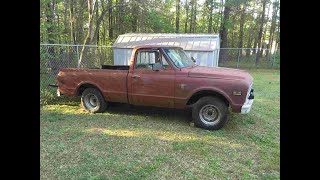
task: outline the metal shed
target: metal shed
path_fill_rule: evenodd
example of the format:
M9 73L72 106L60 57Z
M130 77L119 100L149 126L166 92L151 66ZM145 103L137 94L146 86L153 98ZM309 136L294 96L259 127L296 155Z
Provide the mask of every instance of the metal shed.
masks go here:
M113 45L114 53L114 65L128 65L130 61L132 50L135 46L144 45L164 45L177 46L183 48L188 55L194 57L196 60L196 64L203 66L217 67L218 65L220 43L219 34L158 34L136 33L129 33L127 34L119 35L119 36Z

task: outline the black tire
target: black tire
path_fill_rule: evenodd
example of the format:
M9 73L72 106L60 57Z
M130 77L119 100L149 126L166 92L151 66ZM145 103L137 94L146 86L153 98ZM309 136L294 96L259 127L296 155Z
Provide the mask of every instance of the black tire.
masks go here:
M88 88L84 90L81 96L81 104L84 109L92 113L97 113L104 112L107 108L107 103L100 92L100 91L95 88Z
M192 110L192 117L196 126L204 129L211 130L217 130L223 127L227 121L228 117L228 108L226 104L220 99L216 97L208 96L206 96L201 98L193 105Z

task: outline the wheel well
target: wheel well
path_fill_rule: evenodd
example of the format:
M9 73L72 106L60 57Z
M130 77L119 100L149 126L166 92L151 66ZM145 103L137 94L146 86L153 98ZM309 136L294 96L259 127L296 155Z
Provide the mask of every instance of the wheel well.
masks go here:
M221 94L217 92L209 90L202 90L204 91L200 91L192 95L190 99L188 100L187 105L191 105L195 103L201 98L207 96L212 96L217 97L224 101L228 107L229 106L229 102L227 98L226 98Z
M95 86L91 84L83 84L78 88L77 95L80 96L82 94L85 89L90 88L94 88L100 91L99 88L98 88Z

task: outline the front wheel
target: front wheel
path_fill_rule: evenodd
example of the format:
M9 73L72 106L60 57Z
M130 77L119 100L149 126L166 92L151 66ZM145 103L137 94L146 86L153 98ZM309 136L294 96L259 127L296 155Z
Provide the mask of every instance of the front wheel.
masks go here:
M102 95L97 89L93 88L88 88L84 90L81 97L81 105L88 111L92 113L96 113L103 112L105 111L107 107L107 103L104 99Z
M228 108L226 104L220 99L215 97L207 96L199 99L194 105L192 109L192 115L195 125L198 127L209 130L217 130L223 127L226 122L227 122L228 116Z

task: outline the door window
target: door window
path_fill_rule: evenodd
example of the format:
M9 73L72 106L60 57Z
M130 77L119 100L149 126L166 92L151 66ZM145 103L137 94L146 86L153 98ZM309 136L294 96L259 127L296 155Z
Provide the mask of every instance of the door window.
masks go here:
M159 52L157 51L143 51L143 50L138 52L136 62L135 68L138 69L152 69L152 65L151 65L153 62L158 63L160 63L159 54Z
M148 50L140 50L137 55L135 67L137 69L152 69L152 65L150 64L161 64L164 69L169 69L170 67L170 66L162 53L161 55L159 51L152 50L146 51Z

